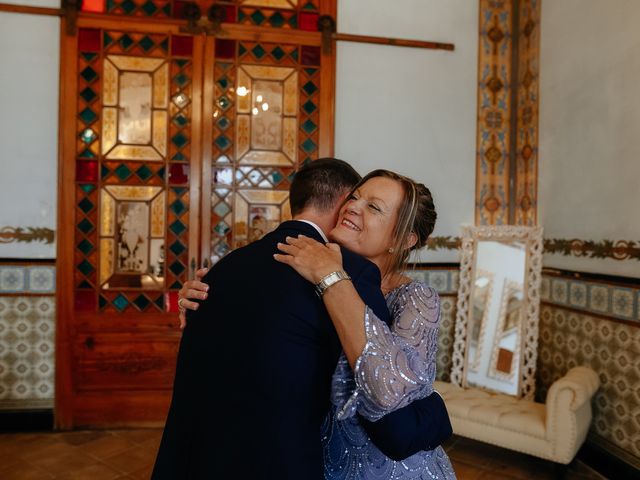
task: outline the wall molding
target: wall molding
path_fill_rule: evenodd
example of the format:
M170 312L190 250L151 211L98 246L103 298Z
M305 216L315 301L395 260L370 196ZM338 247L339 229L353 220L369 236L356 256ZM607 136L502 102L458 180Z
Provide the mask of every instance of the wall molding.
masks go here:
M55 231L52 229L44 227L18 227L6 226L0 228L0 244L9 243L24 243L41 242L47 244L52 244L55 239Z
M560 254L566 256L587 257L589 258L623 260L636 260L640 261L640 242L621 240L604 240L598 241L574 239L563 239L553 238L544 240L544 254Z

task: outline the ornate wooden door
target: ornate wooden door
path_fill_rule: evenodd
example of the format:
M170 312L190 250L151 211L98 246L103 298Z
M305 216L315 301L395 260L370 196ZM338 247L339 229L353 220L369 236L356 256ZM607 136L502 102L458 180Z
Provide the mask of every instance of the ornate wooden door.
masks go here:
M56 424L62 428L84 425L158 424L163 421L170 398L179 334L177 326L177 291L199 263L214 263L232 249L257 239L288 216L288 186L297 166L332 152L334 58L330 52L323 53L317 21L320 14L335 14L335 1L255 0L215 4L218 23L194 16L194 4L153 0L145 2L85 0L75 34L62 33L61 152L58 247L58 297ZM177 20L186 11L193 21ZM202 13L211 6L199 3Z

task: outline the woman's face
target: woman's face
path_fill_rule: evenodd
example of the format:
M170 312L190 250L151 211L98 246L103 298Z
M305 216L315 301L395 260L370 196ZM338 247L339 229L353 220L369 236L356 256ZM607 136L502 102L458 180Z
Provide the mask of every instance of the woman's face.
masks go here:
M385 264L390 255L388 249L394 245L393 233L397 220L399 209L404 196L403 188L399 182L385 177L375 177L368 180L351 195L340 210L336 227L330 233L331 239L352 251L368 258L382 268Z

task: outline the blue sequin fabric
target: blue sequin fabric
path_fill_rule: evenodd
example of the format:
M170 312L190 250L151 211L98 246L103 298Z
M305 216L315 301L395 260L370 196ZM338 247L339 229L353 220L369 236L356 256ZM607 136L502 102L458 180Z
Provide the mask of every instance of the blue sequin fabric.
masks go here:
M429 451L422 451L402 461L395 461L387 457L376 448L359 422L356 412L373 422L387 413L405 406L432 393L436 370L436 358L440 309L439 298L435 290L420 282L412 282L401 286L387 294L386 301L393 319L391 327L380 320L367 307L364 320L367 342L353 372L343 354L340 358L332 381L331 410L323 425L322 434L326 480L456 479L455 474L448 457L441 446Z

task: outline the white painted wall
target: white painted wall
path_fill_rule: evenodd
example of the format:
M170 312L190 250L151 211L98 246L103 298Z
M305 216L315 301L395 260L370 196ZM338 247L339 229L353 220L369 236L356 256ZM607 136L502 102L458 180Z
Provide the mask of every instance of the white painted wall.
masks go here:
M29 15L0 12L0 116L0 227L41 227L56 229L57 181L57 146L59 67L59 17ZM55 246L40 243L0 243L0 258L55 258Z
M474 216L478 17L478 2L466 0L343 0L339 2L338 32L454 43L456 51L452 52L339 42L337 50L336 113L336 156L350 162L362 173L378 168L387 168L409 176L426 184L433 193L438 216L434 235L459 235L461 223L473 224ZM420 260L431 262L459 262L458 251L421 251Z
M545 238L572 238L600 241L605 239L640 241L640 28L640 3L636 0L619 0L607 2L599 0L545 1L542 6L540 76L540 151L539 179L540 221L545 230ZM640 277L640 262L590 259L557 255L544 255L544 266L574 270Z

